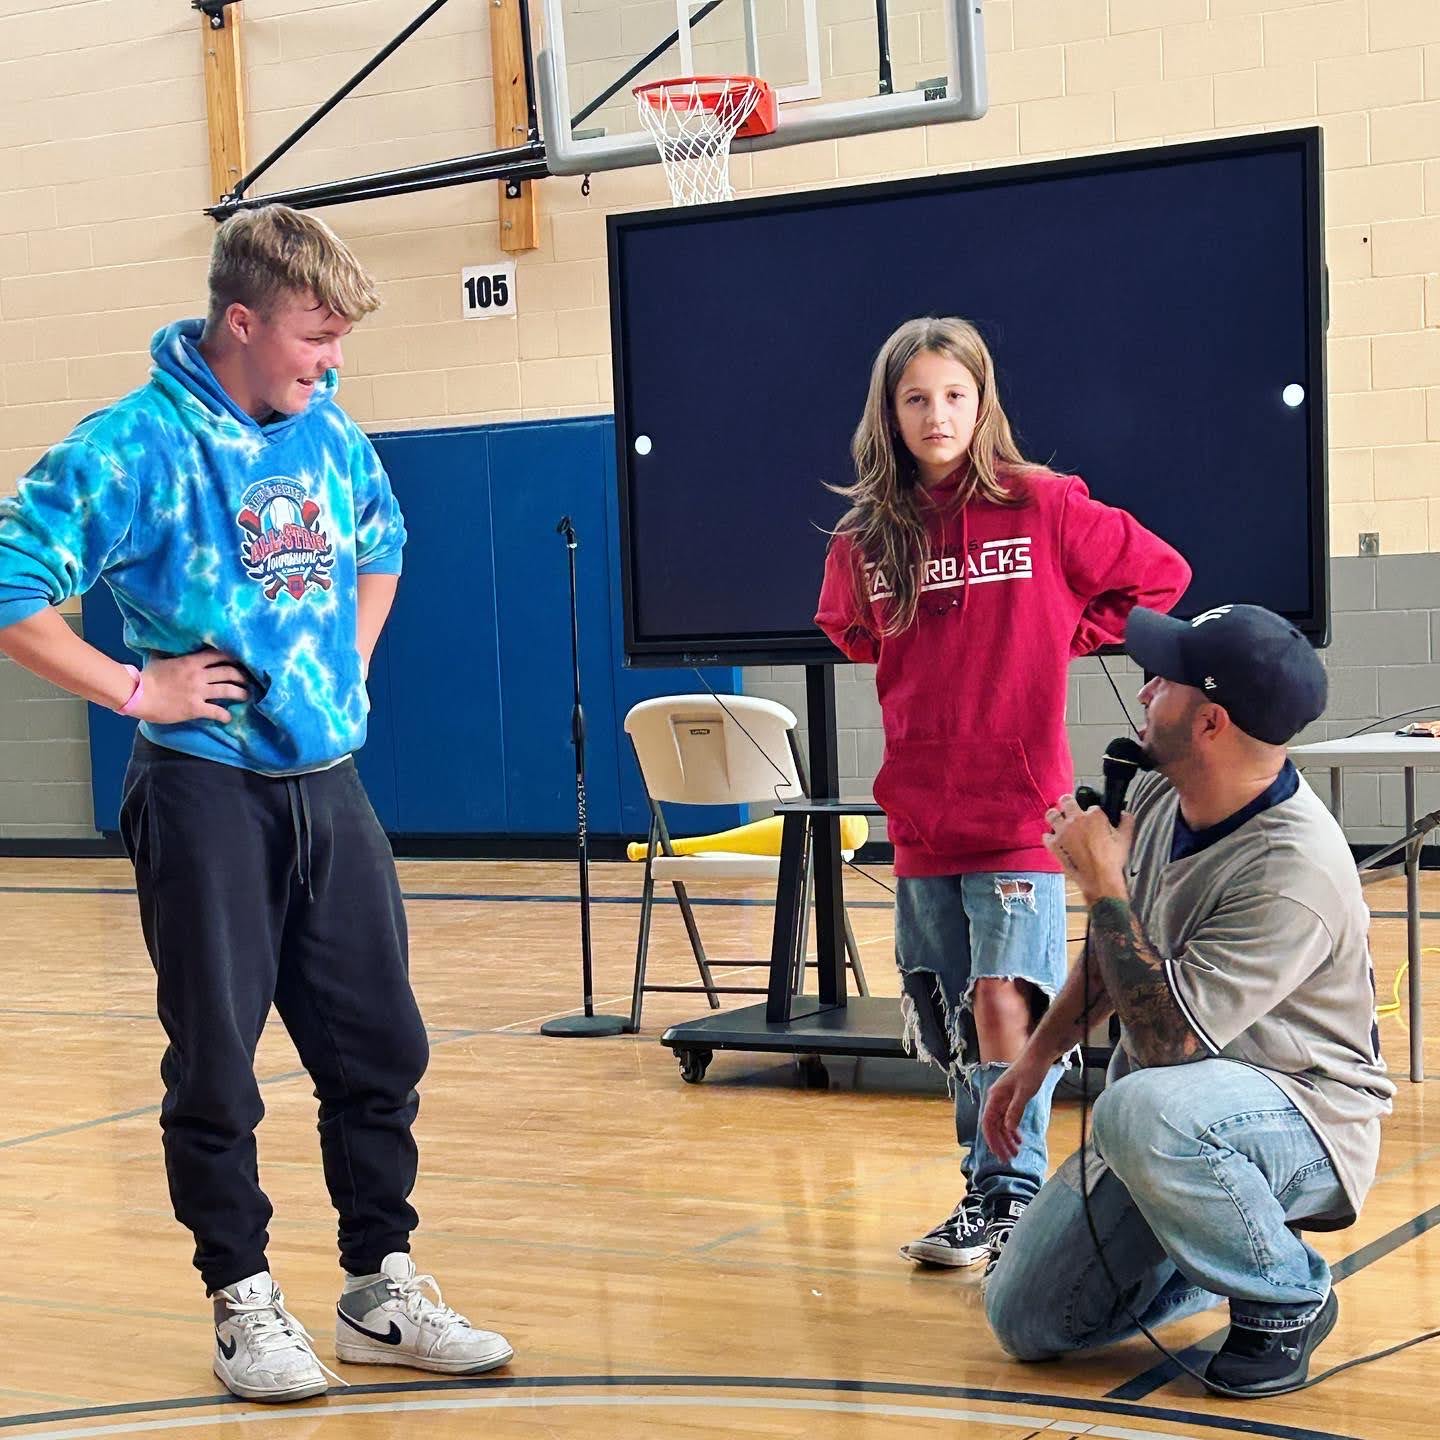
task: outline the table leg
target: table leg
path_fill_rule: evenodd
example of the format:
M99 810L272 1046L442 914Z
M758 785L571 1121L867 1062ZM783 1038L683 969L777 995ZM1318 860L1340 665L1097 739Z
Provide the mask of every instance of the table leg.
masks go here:
M1416 1083L1424 1083L1421 949L1419 902L1419 864L1421 845L1418 836L1406 849L1406 880L1410 1045L1410 1079ZM1412 766L1404 769L1405 822L1407 835L1414 827L1416 816L1416 772Z
M804 879L806 848L806 818L803 814L786 813L783 820L780 862L777 886L771 961L767 995L766 1019L769 1024L785 1024L791 1020L791 976L805 890Z
M812 837L815 873L816 933L819 996L822 1007L844 1006L846 1002L844 923L840 842L840 817L836 815L816 816Z

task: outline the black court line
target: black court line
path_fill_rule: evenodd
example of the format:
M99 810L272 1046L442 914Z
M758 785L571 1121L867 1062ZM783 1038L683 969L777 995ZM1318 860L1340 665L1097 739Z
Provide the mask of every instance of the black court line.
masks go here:
M11 894L123 895L135 895L134 887L23 886L0 886L0 893Z
M471 893L456 892L401 892L406 902L444 902L532 904L579 904L579 894ZM31 895L85 895L134 896L134 887L0 886L0 894ZM693 907L774 908L775 900L764 898L688 897ZM592 894L590 900L593 905L639 906L643 901L641 896L598 896ZM848 909L892 909L893 901L846 901ZM679 905L676 898L656 895L655 905Z
M470 893L466 892L402 892L403 900L415 902L434 902L562 904L579 903L579 894ZM123 896L136 894L133 887L72 886L33 885L29 886L0 886L0 894L25 895L94 895ZM693 907L748 908L774 908L774 900L767 898L737 898L692 896L688 898ZM591 903L597 905L639 906L642 902L640 896L592 896ZM893 900L845 900L846 907L856 909L893 909ZM1402 920L1408 918L1405 910L1370 910L1373 919ZM678 905L677 898L657 895L654 900L655 905ZM1440 920L1440 911L1419 911L1420 920ZM1066 905L1068 914L1086 914L1088 908L1081 905Z
M0 1007L0 1014L44 1018L70 1018L105 1019L155 1022L156 1012L90 1011L22 1007Z
M0 1151L47 1139L54 1138L160 1112L161 1104L155 1103L55 1127L42 1131L0 1140ZM452 1027L438 1027L426 1031L432 1048L460 1040L495 1032L490 1032ZM302 1068L257 1078L257 1085L262 1087L308 1077L308 1072Z
M1337 1262L1332 1268L1332 1279L1337 1284L1382 1259L1403 1245L1440 1225L1440 1205L1436 1205ZM1167 1359L1129 1381L1107 1392L1107 1398L1122 1400L1141 1400L1183 1373L1174 1362ZM1193 1368L1206 1358L1227 1331L1222 1328L1181 1352L1181 1359Z
M1272 1437L1276 1440L1361 1440L1356 1436L1248 1419L1081 1397L969 1387L861 1380L744 1376L646 1375L580 1375L433 1380L347 1386L345 1396L402 1395L455 1390L625 1388L792 1390L1032 1405L1189 1425L1224 1433ZM0 1429L51 1423L247 1403L225 1394L82 1408L0 1418Z

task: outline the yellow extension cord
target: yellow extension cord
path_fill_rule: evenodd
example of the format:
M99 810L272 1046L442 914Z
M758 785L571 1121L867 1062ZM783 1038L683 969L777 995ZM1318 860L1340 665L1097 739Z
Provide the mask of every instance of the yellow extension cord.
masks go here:
M1401 964L1394 980L1391 1003L1376 1008L1376 1018L1383 1018L1393 1015L1399 1017L1402 1027L1408 1030L1408 1025L1402 1014L1403 1006L1400 997L1400 987L1408 969L1408 960ZM1440 954L1440 947L1426 947L1421 950L1421 954Z

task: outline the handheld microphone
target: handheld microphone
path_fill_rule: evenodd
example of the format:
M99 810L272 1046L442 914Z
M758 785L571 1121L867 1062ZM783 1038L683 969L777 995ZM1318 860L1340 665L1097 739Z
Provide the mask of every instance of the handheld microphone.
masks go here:
M1128 737L1119 737L1107 745L1102 764L1105 784L1103 796L1092 787L1082 786L1076 792L1076 799L1083 810L1100 805L1113 827L1119 825L1127 792L1137 773L1154 769L1154 762L1136 741Z

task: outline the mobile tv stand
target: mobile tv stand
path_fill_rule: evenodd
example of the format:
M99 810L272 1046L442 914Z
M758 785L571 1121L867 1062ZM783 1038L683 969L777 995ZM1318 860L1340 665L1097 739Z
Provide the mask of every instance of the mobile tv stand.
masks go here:
M903 1058L901 1010L897 998L847 997L840 820L845 814L882 815L874 801L839 799L834 674L831 665L813 664L805 666L812 798L781 803L776 810L784 819L766 1002L673 1025L664 1032L660 1041L675 1052L684 1080L698 1084L717 1050L786 1054L800 1058L806 1083L822 1089L829 1081L822 1062L828 1057ZM818 998L793 994L794 958L804 931L806 846L810 849L816 917Z

